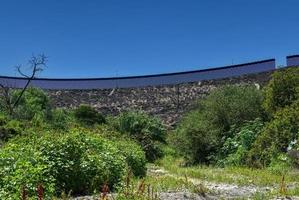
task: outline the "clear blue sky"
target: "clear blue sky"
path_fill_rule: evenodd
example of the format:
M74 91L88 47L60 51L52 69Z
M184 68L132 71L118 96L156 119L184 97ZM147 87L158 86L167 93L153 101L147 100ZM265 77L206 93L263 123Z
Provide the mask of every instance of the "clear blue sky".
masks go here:
M45 53L49 58L48 67L39 77L102 77L161 73L208 68L277 57L279 64L285 64L284 56L292 54L299 54L299 0L293 0L133 0L25 0L1 0L0 5L0 75L15 75L14 65L26 63L32 54Z

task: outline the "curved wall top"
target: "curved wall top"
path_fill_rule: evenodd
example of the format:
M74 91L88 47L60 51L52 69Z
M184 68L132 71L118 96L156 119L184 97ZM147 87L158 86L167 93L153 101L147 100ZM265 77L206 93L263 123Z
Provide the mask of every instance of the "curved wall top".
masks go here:
M192 71L173 73L152 75L140 76L117 77L111 78L101 78L79 79L57 79L37 78L31 81L31 86L39 87L43 89L98 89L121 88L128 88L149 86L153 86L183 83L214 79L224 78L243 75L264 72L276 69L275 68L275 59L268 59L270 60L265 60L254 62L223 67ZM20 88L24 86L26 82L26 78L10 77L4 76L0 76L0 83L7 86L16 88Z
M290 55L292 56L287 56L287 66L299 66L299 55Z

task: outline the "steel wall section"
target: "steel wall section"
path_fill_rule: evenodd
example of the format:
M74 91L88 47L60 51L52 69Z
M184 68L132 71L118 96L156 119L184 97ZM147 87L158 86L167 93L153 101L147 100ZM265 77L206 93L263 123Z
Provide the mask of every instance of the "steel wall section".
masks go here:
M56 90L61 89L98 89L121 88L129 88L150 86L167 85L207 80L224 78L257 73L275 70L275 59L266 60L230 66L201 70L173 73L142 76L115 77L113 78L101 78L79 79L53 79L39 78L32 80L31 85L35 87L39 87L43 89L52 89ZM16 88L20 88L24 86L27 80L23 78L0 76L0 83L7 86ZM298 65L299 63L299 55L298 57ZM293 62L293 57L291 61Z
M287 56L286 60L287 58L287 66L299 66L299 55L294 55L290 56Z

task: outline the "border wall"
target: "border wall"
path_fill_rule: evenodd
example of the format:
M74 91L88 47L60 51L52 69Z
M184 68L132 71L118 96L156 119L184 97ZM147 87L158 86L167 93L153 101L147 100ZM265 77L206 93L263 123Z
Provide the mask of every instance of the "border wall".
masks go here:
M293 55L291 56L287 56L287 66L299 66L299 55Z
M173 73L139 76L118 77L106 78L73 79L55 79L37 78L31 81L31 86L38 87L44 89L50 89L54 90L61 89L73 90L74 89L78 90L87 89L87 90L94 89L128 88L144 87L149 86L169 85L187 83L206 80L218 79L239 76L247 74L251 74L263 72L270 71L275 69L275 59L266 60L242 64L208 69ZM2 76L0 79L0 83L7 86L15 88L21 88L25 85L27 80L24 78L10 77L6 77Z
M127 110L143 110L149 114L161 118L166 125L173 126L178 122L185 113L191 110L196 106L196 102L207 95L213 90L227 84L244 84L255 85L262 88L270 79L272 73L276 70L274 59L260 61L211 69L184 72L154 75L111 78L85 79L37 79L33 80L31 86L42 87L48 94L52 102L53 106L61 108L72 108L77 107L81 104L87 104L92 106L105 115L115 115ZM21 87L25 84L26 79L11 77L0 77L0 83L15 88ZM287 56L287 62L288 66L299 66L299 56Z

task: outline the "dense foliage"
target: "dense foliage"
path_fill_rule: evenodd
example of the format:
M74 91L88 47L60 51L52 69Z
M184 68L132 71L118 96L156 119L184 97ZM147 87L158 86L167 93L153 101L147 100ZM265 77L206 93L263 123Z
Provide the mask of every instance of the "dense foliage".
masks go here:
M160 120L157 119L148 115L143 112L132 111L130 112L125 112L120 114L114 122L113 120L113 126L119 131L127 135L139 143L144 151L145 151L146 157L148 161L153 161L162 156L161 144L165 142L165 130Z
M51 116L51 106L49 98L41 89L35 88L28 88L24 93L24 94L20 100L15 110L14 109L13 117L19 119L30 120L34 118L34 117L38 117L40 116L46 118L50 118ZM18 96L19 96L20 90L15 90L12 97L13 103Z
M6 117L4 116L0 116L0 147L2 143L7 141L8 139L12 138L17 135L21 134L21 133L23 129L24 128L22 123L20 121L14 120L10 120Z
M299 129L299 68L290 68L274 72L270 83L261 91L253 87L247 86L228 86L218 89L213 92L205 99L200 102L197 109L192 111L186 115L173 133L169 136L169 140L172 145L180 154L184 156L189 163L215 163L221 166L233 165L236 166L244 165L258 167L268 167L273 168L289 165L293 163L299 163L298 139ZM287 161L290 155L293 155L291 161Z
M225 139L231 136L229 131L232 126L238 127L248 120L252 120L263 115L262 106L262 93L254 87L250 86L225 86L214 91L205 99L200 102L197 109L187 114L171 137L170 141L173 141L173 146L179 149L180 152L186 157L188 162L193 163L203 162L206 163L214 162L217 156L217 152L222 146L225 141Z
M100 124L105 123L105 119L103 115L99 113L93 108L91 106L85 105L80 105L79 107L74 110L74 115L75 117L78 121L79 122L83 124L88 125Z
M228 85L212 91L208 96L197 103L197 107L185 115L175 129L168 134L167 141L170 145L166 145L166 130L160 120L141 111L134 111L124 112L114 117L105 117L90 106L82 105L73 110L69 109L52 108L49 97L42 90L34 88L28 88L12 113L5 104L5 99L0 95L0 199L19 199L21 189L25 188L32 199L36 194L36 188L40 183L45 189L46 199L69 192L73 195L80 195L91 194L100 190L103 185L107 185L113 191L123 187L126 175L131 174L137 177L145 177L147 160L152 162L163 156L163 152L173 156L183 156L187 164L202 164L217 165L222 167L233 166L267 167L276 173L283 174L290 167L294 166L299 167L299 68L290 68L274 72L270 82L261 90L251 85ZM18 96L21 90L12 90L12 103Z
M265 89L265 97L264 106L267 111L271 114L273 114L278 110L286 106L290 105L297 99L299 99L299 67L293 68L294 67L283 70L282 72L276 72L272 75L272 79L270 81L268 85Z
M297 140L299 135L299 100L288 106L283 109L279 110L275 115L273 119L266 125L261 135L257 139L254 144L250 152L248 163L250 165L256 166L260 167L269 165L272 159L277 157L281 153L286 153L288 148L292 142Z
M209 162L212 158L210 156L215 152L217 144L219 138L217 137L218 133L207 131L213 129L207 118L203 115L201 111L197 110L189 113L183 120L179 126L174 132L169 135L169 141L173 147L173 148L177 150L180 155L184 156L188 163L205 163Z
M224 135L231 127L233 125L238 126L248 120L252 120L264 114L261 106L263 98L261 91L254 86L243 86L233 85L231 86L225 86L217 89L210 94L205 100L200 103L203 105L198 108L203 110L204 114L210 122L219 132L220 135Z
M123 143L121 147L119 143L111 142L98 135L76 130L74 130L66 134L43 133L42 135L34 134L17 138L7 143L0 151L0 198L3 199L15 198L19 193L21 186L27 186L30 195L35 195L36 184L42 183L46 190L46 194L50 196L56 193L58 196L62 192L72 192L72 194L89 194L99 190L102 185L107 184L112 189L121 183L126 171L128 165L136 169L141 170L145 161L143 152L133 143ZM121 148L126 145L125 152Z
M53 129L57 129L66 130L68 129L71 121L71 116L69 112L67 110L61 109L57 108L59 109L53 109L52 112L52 116L50 121L49 122Z
M128 165L130 171L137 177L144 177L146 174L146 160L145 153L144 153L139 145L136 145L136 143L132 141L124 140L117 140L119 141L115 141L115 143L120 152L125 158Z
M146 161L145 154L140 146L135 142L123 136L124 135L107 126L93 126L103 122L104 118L92 109L86 106L82 106L74 112L62 109L52 109L49 107L38 106L41 102L33 100L35 111L30 120L28 113L24 115L15 115L18 111L12 116L1 115L0 120L0 145L4 143L0 150L0 199L18 199L23 188L28 191L28 195L34 197L36 194L36 187L40 184L46 189L45 193L47 197L58 196L62 193L70 193L73 195L78 195L91 194L100 190L102 186L107 184L111 190L122 184L124 180L124 176L129 169L133 175L140 177L145 175L146 171ZM24 97L20 103L20 107L25 112L26 98L31 99L29 95ZM16 117L22 121L13 120ZM45 115L46 111L49 115Z
M146 172L146 160L145 153L142 149L140 145L139 145L133 140L129 138L125 135L117 131L112 127L108 125L99 125L101 126L92 127L92 132L94 133L102 136L115 144L120 151L121 154L125 157L128 164L129 169L133 174L134 175L138 177L142 177L145 176Z
M248 153L256 139L260 134L262 130L264 125L263 121L259 118L255 119L256 120L246 122L240 127L232 126L229 132L229 136L226 138L224 143L222 147L219 152L219 159L217 162L218 165L223 166L231 165L236 166L245 165L246 163Z

